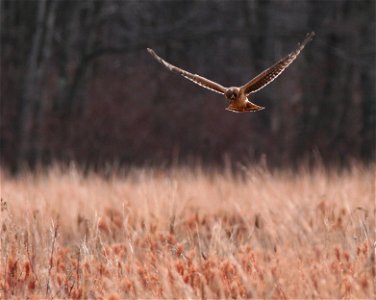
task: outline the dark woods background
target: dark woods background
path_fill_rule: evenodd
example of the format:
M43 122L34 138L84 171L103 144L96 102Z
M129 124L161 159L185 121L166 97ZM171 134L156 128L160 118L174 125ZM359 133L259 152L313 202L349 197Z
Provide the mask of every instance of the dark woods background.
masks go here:
M100 169L108 165L161 165L196 161L211 165L230 160L236 162L254 162L265 156L271 166L290 166L317 155L325 163L342 165L355 159L368 162L374 158L374 137L376 109L375 74L375 1L318 1L314 0L284 1L115 1L1 1L1 164L15 171L24 166L48 165L53 162L76 162L83 167ZM267 88L254 95L253 100L268 109L258 113L236 114L225 111L226 103L223 97L205 90L166 70L147 53L146 47L154 48L160 55L175 64L228 86L242 84L293 50L309 31L316 31L316 36L293 65Z

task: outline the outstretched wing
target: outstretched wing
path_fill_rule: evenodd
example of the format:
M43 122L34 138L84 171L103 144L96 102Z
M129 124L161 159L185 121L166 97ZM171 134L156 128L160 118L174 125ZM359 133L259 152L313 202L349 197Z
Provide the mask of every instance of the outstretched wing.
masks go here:
M157 55L152 49L148 48L147 49L148 51L154 58L168 69L181 75L202 87L203 87L212 91L222 94L226 91L226 88L219 84L203 77L196 74L193 74L177 67L167 62Z
M258 91L270 83L280 75L297 57L308 42L312 39L315 34L314 32L310 32L306 37L304 41L300 44L299 44L298 48L269 68L264 71L247 83L240 88L244 90L246 95L253 93Z

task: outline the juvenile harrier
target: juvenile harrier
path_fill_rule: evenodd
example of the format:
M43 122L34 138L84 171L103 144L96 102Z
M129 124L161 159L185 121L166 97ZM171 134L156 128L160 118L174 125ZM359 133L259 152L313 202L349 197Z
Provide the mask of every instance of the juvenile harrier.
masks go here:
M313 38L315 32L310 32L306 37L302 43L298 44L298 48L272 66L261 73L247 83L240 87L225 87L215 82L201 76L189 72L179 68L167 62L157 55L151 48L146 48L153 57L171 71L178 73L202 87L224 95L230 102L230 103L226 109L233 112L255 112L264 109L264 107L259 106L249 101L247 97L252 93L255 93L270 83L282 73L297 57L306 44Z

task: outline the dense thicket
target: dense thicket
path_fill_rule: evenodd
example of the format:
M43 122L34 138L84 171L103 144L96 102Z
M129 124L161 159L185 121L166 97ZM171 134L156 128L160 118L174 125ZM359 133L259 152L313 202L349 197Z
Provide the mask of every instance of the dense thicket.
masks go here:
M284 165L317 154L326 162L343 163L352 158L368 161L373 158L376 108L375 75L375 1L319 1L313 0L289 1L209 1L205 2L157 1L13 1L1 1L1 163L15 170L23 165L47 164L53 161L75 161L86 167L102 167L108 164L161 164L197 160L210 164L222 163L227 158L239 162L258 160L263 154L271 165ZM242 84L289 52L309 31L316 31L316 36L293 65L266 89L254 95L253 101L268 108L264 111L252 114L233 114L224 110L226 104L223 97L200 88L161 67L148 54L145 48L152 47L169 61L226 85Z

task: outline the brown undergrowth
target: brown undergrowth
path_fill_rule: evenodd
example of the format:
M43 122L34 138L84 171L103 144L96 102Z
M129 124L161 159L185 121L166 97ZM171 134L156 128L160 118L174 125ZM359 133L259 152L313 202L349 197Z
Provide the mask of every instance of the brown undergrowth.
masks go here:
M25 175L14 179L2 174L1 191L1 259L0 286L2 299L19 298L106 298L110 299L135 298L375 298L375 221L374 168L354 167L347 171L335 172L301 170L295 174L291 171L270 172L262 168L248 168L241 176L229 173L207 172L201 169L135 170L124 176L115 176L105 179L95 175L84 176L74 169L64 171L53 169L43 174Z

